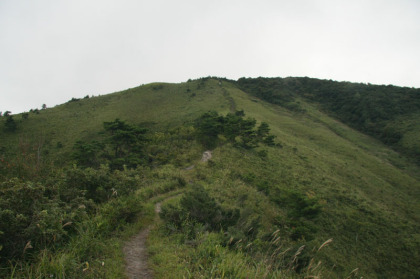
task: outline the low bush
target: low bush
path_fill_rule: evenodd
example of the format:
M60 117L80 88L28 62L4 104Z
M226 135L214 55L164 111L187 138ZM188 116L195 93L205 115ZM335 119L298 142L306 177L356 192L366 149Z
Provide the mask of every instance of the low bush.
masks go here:
M238 209L225 209L220 206L213 197L211 197L205 189L200 185L194 185L191 190L182 197L178 205L164 205L160 214L161 218L167 222L174 228L178 230L183 228L186 223L197 223L202 225L205 229L210 231L227 230L228 227L235 225L239 218L240 214Z
M313 237L313 235L317 230L317 228L313 221L317 218L322 211L322 206L319 202L318 198L308 195L303 194L295 190L283 190L275 189L275 194L270 196L271 200L287 211L288 220L284 220L290 229L290 236L293 240L297 240L303 238L310 241Z
M27 182L15 179L0 183L0 238L3 248L0 252L1 257L0 261L6 259L16 259L26 257L34 252L50 247L55 247L60 245L67 240L72 229L73 223L77 220L84 219L87 215L83 207L74 209L72 205L64 203L59 199L57 189L53 188L49 188L39 183Z
M139 216L143 208L142 201L137 195L133 195L131 196L121 197L117 199L114 199L103 205L99 210L98 228L100 229L102 235L116 231L123 227L127 224L135 222Z

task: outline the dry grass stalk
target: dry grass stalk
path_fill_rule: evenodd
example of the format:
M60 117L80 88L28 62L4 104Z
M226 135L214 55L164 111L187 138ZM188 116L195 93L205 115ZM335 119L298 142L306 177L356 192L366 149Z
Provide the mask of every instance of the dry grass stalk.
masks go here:
M25 246L23 250L23 254L25 254L26 250L29 249L33 248L31 244L31 241L28 241Z
M352 275L356 276L358 273L359 268L355 268L355 269L351 271L348 277L345 278L348 279L352 277L354 276Z
M316 270L321 264L323 262L319 261L318 261L317 265L313 267L311 265L313 263L313 259L312 258L311 262L310 266L308 268L308 272L312 272Z
M271 241L272 244L276 244L280 241L281 237L280 236L276 238Z
M70 221L66 223L61 227L63 228L72 224L72 222Z
M89 263L87 262L85 262L86 267L82 270L84 272L88 270L89 268Z
M289 248L284 251L280 253L278 253L279 251L282 247L283 246L279 246L272 254L270 258L271 258L272 262L274 259L275 258L277 258L282 256L290 250L292 248Z
M300 255L303 250L305 247L305 245L303 245L300 247L299 248L295 254L294 257L295 258Z
M331 239L329 239L326 241L319 247L317 251L319 252L321 249L333 241L332 237Z
M297 258L302 252L305 247L305 245L303 245L300 247L299 248L294 255L292 260L289 264L289 268L292 268L293 264L297 261Z
M272 233L272 238L276 238L278 233L281 231L279 229L275 231Z
M235 239L232 237L231 237L228 243L229 246L233 241Z

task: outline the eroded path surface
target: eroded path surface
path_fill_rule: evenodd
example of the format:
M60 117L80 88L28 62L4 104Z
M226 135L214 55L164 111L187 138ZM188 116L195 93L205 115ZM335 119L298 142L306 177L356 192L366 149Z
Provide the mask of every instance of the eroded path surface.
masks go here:
M149 269L147 264L148 258L147 250L146 241L150 232L150 227L149 227L142 230L136 235L129 240L124 246L123 251L125 256L126 266L126 274L129 279L149 279L153 278L153 272ZM161 210L161 202L155 204L155 213L158 214Z
M144 279L153 278L153 275L147 264L148 255L147 254L146 241L150 231L150 228L146 228L136 235L129 241L124 245L123 251L125 255L126 265L126 274L128 278L133 279Z

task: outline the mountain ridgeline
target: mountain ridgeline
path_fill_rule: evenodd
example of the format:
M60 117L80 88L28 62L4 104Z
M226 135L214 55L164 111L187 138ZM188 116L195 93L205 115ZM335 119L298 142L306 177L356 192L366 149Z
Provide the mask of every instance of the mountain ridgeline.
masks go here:
M5 113L0 120L0 278L125 278L123 248L129 237L146 227L151 229L148 240L148 265L157 278L419 278L420 224L420 89L341 82L308 78L242 78L237 81L214 77L207 77L178 84L154 83L102 96L73 99L64 104L20 114ZM211 150L212 158L206 162L199 161L205 150ZM158 220L154 216L154 205L159 202L161 209Z

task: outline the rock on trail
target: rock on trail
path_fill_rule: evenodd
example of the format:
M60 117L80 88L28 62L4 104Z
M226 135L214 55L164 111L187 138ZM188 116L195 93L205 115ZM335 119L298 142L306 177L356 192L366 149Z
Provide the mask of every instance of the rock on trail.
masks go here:
M209 151L206 151L203 153L201 161L204 162L206 162L212 158L212 152L208 150Z

